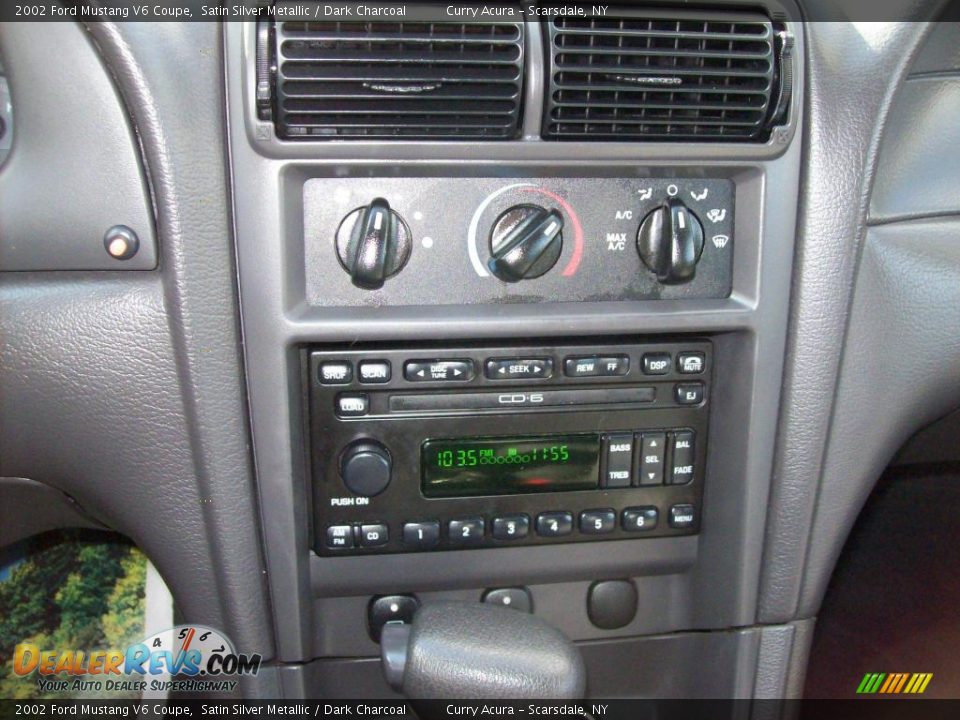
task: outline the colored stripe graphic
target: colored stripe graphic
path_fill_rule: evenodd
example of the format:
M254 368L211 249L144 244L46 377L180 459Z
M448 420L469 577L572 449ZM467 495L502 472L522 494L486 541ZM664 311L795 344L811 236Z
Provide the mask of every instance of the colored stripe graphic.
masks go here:
M856 694L923 694L933 677L933 673L866 673L862 679L856 690Z

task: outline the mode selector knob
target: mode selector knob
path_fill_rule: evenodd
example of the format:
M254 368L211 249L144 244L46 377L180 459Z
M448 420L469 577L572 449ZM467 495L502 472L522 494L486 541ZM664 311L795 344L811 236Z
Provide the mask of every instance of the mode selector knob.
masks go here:
M662 284L678 284L690 281L694 276L704 245L703 228L698 219L683 202L675 198L669 198L658 208L649 213L641 223L637 238L637 249L643 263L654 273Z
M345 486L355 495L370 497L380 494L388 487L391 478L392 460L388 450L376 441L359 441L347 447L341 456L340 465L340 473Z
M388 202L382 198L377 198L368 205L355 210L345 217L341 223L336 236L336 247L339 259L343 267L351 276L353 284L361 288L373 290L382 287L386 279L398 273L407 261L411 250L411 233L403 219L391 209Z
M548 210L539 206L526 204L512 207L499 216L491 230L490 243L491 257L487 265L493 274L504 281L513 282L540 277L551 269L559 259L562 249L563 216L555 209Z

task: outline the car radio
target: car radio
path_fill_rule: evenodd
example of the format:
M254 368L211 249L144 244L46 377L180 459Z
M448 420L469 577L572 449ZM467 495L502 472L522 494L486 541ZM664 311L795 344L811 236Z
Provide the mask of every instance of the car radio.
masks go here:
M706 338L671 342L497 346L493 348L469 345L439 349L432 346L308 349L303 356L309 397L311 468L314 509L314 549L321 555L409 552L685 535L699 532L706 452L712 345Z

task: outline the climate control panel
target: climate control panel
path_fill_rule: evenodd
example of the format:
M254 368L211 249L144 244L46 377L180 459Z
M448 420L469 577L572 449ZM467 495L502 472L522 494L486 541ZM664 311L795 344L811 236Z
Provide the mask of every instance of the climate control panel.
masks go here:
M561 301L641 300L728 297L731 291L734 246L734 181L724 178L352 178L309 178L303 189L303 244L307 301L316 304L390 306Z

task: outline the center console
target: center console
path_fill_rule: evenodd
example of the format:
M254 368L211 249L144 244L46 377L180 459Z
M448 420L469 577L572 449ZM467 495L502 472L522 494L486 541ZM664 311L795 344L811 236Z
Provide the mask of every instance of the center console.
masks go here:
M359 693L384 693L368 613L384 595L416 601L511 599L584 645L591 694L632 692L650 697L751 696L758 655L787 660L792 630L757 627L757 601L785 345L798 187L802 114L783 92L802 98L803 39L789 5L749 14L718 1L718 13L736 22L649 19L610 26L566 21L505 23L451 45L443 38L461 26L434 26L428 42L414 25L384 26L349 51L369 53L363 71L383 73L387 80L356 78L341 67L336 23L278 23L273 35L255 23L225 24L239 275L252 423L266 555L276 618L277 654L293 694L338 693L336 679L349 670ZM714 98L711 78L697 81L700 92L639 86L622 69L581 73L575 52L603 53L610 33L632 33L625 57L687 51L671 33L736 36L694 48L722 54L741 41L749 58ZM381 34L413 33L405 43L428 43L439 64L450 46L471 54L471 67L454 61L437 82L426 65L401 78L378 53ZM633 589L637 605L602 621L595 605L609 581ZM657 74L655 82L675 84L714 65L679 59L683 72ZM587 82L621 83L618 95L593 87L591 121L582 120ZM491 96L474 106L459 81L480 83ZM706 682L695 668L705 662L722 669ZM672 38L662 49L644 39L663 32ZM624 121L624 100L645 122Z

